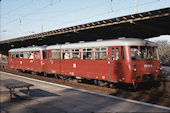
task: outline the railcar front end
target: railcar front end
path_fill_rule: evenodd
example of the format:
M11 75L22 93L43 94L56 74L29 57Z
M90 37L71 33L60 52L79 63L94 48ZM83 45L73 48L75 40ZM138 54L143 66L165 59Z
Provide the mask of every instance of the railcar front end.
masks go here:
M157 46L141 45L143 46L129 46L130 57L129 68L130 74L132 79L131 79L134 86L135 86L142 83L143 84L152 85L156 87L158 87L160 85L161 75L161 67L159 61Z

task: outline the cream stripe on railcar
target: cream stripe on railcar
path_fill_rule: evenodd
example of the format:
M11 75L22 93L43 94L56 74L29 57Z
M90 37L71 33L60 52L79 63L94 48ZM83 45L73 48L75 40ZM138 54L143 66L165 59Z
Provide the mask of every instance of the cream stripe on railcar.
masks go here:
M30 47L22 48L18 48L10 49L9 52L18 52L31 51L36 51L40 50L41 51L46 49L46 46L37 46L35 47Z
M100 47L115 46L133 45L134 46L157 46L157 44L156 43L145 40L133 38L129 38L127 39L117 39L113 40L97 41L89 42L79 43L63 44L55 45L47 46L46 50L55 49L62 49L77 48L85 48Z

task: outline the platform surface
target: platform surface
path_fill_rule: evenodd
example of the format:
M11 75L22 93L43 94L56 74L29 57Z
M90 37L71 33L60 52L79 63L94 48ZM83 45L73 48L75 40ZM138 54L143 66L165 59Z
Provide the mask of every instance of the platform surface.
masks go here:
M170 110L158 107L150 106L143 104L125 101L118 99L111 98L106 96L99 95L94 93L89 93L86 91L77 90L73 88L56 84L56 85L39 81L35 80L18 77L17 75L8 74L3 72L0 72L0 76L1 80L12 79L13 79L29 83L34 85L34 86L30 88L30 97L28 98L23 98L22 94L23 95L25 95L26 91L26 89L19 89L16 91L16 95L18 95L13 102L10 102L9 91L9 90L4 87L0 86L1 90L0 98L1 108L1 113L90 113L92 112L97 113L112 112L110 113L117 112L166 112L170 112Z

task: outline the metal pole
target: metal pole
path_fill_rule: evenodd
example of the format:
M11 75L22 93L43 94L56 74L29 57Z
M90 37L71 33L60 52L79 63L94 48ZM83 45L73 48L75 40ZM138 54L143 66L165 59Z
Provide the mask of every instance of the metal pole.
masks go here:
M110 0L111 10L111 12L113 12L112 1L113 0Z
M43 32L43 23L41 26L41 32Z
M135 8L137 14L138 12L138 0L135 0L136 6L135 4L136 8L136 10Z
M1 31L4 33L4 39L5 41L5 36L6 30Z

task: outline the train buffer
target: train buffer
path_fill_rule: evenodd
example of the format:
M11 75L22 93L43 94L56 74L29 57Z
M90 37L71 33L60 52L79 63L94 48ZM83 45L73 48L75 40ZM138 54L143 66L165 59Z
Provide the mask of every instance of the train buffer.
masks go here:
M15 89L18 88L27 88L27 96L29 96L29 91L31 86L35 86L32 84L21 81L13 79L4 79L6 80L1 80L1 86L5 87L10 90L10 99L12 102L12 97L15 92Z

